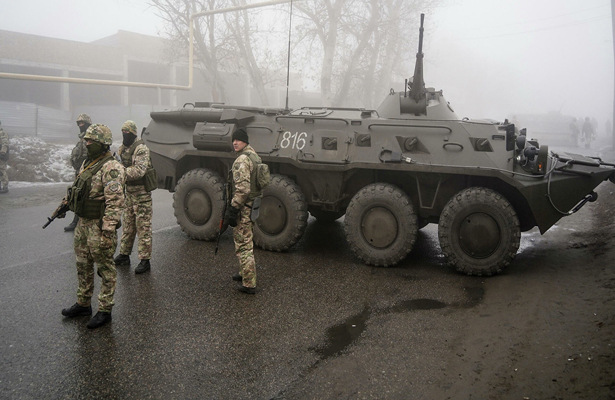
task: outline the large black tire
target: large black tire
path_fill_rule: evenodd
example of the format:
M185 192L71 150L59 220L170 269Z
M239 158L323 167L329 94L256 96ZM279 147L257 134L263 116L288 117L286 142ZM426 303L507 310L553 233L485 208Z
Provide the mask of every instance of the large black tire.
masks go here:
M271 174L271 184L264 189L260 210L260 215L254 226L254 243L265 250L281 252L289 249L301 238L307 226L308 214L306 200L298 185L286 176Z
M222 217L224 206L223 194L224 186L222 178L215 172L207 169L194 169L183 175L176 185L173 201L174 214L181 228L190 238L208 241L216 239L219 232L219 224ZM225 225L222 230L226 229Z
M352 199L345 213L345 231L348 242L355 255L367 264L378 266L392 266L403 260L412 249L416 240L418 230L416 213L409 197L400 189L393 185L385 183L374 183L362 188Z
M313 217L317 219L318 222L325 223L331 223L342 217L344 214L344 212L325 211L321 210L313 210L309 212Z
M514 258L518 250L521 236L519 220L514 209L507 199L498 193L482 187L471 187L463 190L454 196L444 208L440 216L438 234L441 248L449 264L456 267L457 271L470 275L483 276L491 276L501 272Z

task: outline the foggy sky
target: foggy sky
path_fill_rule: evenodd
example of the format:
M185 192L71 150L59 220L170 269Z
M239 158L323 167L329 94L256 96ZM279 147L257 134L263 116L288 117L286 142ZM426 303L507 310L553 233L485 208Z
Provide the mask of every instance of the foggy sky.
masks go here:
M436 31L428 34L429 43L424 47L426 84L442 90L460 116L495 118L499 120L514 113L540 113L559 110L565 115L596 117L601 123L611 115L613 98L613 48L609 0L500 0L496 1L476 0L460 0L455 2L460 5L439 8L433 17Z
M592 116L601 123L611 115L613 98L613 53L610 8L609 0L445 0L444 4L426 15L425 41L424 45L426 85L442 91L460 117L503 119L514 114L557 112L578 117ZM35 0L19 1L1 0L0 29L86 42L114 34L121 29L155 36L162 28L161 22L143 0L63 0L57 1ZM410 45L407 51L415 54L417 49Z

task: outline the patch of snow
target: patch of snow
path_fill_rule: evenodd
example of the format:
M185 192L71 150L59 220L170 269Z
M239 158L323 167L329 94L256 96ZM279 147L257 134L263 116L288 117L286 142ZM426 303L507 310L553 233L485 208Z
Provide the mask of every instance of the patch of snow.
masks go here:
M9 185L9 189L18 188L36 187L47 186L47 187L52 186L69 186L72 181L70 182L35 182L15 181L10 181Z
M23 136L12 136L10 139L10 153L7 170L12 187L14 182L72 182L74 179L74 171L69 162L70 155L74 145L66 145L50 144L37 137Z

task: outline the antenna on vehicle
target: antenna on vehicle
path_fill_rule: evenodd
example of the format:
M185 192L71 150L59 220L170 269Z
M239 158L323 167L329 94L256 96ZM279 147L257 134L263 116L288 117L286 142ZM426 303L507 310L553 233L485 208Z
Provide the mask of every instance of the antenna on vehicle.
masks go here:
M293 1L291 0L290 2L290 6L289 29L288 51L287 60L287 80L286 95L286 99L285 110L288 111L289 109L289 86L290 62L291 40L292 18L293 5Z

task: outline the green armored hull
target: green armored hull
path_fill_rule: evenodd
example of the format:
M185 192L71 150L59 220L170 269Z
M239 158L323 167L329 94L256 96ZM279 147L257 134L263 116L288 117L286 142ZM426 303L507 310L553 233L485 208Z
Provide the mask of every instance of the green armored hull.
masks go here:
M524 131L507 122L459 119L440 91L424 87L422 70L422 50L420 46L415 73L403 92L391 91L377 110L334 108L304 108L293 110L246 107L207 103L189 104L180 109L151 113L152 121L143 133L159 178L159 187L174 192L174 208L178 223L191 239L210 240L217 238L223 207L223 185L235 157L231 144L231 135L236 128L246 128L251 143L272 172L272 183L264 192L260 214L254 230L254 243L267 250L285 251L299 241L307 224L308 212L321 221L333 221L343 216L347 239L355 255L367 264L381 266L394 265L408 256L414 245L418 230L429 223L437 223L440 243L448 262L464 274L491 275L498 273L512 261L518 249L521 233L537 226L543 234L560 219L597 197L593 190L604 180L614 180L615 165L580 155L549 152L548 147L527 138ZM420 41L422 47L422 22Z

